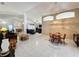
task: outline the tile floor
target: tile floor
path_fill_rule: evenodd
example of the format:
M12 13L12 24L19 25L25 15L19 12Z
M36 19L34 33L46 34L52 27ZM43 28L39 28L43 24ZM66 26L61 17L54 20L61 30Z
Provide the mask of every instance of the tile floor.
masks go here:
M37 34L31 35L30 34L30 39L26 41L23 42L19 41L18 40L17 47L15 55L17 57L79 57L79 48L76 47L73 41L69 40L71 41L66 40L66 43L68 44L64 45L58 45L52 44L48 41L49 37L48 36L36 33Z

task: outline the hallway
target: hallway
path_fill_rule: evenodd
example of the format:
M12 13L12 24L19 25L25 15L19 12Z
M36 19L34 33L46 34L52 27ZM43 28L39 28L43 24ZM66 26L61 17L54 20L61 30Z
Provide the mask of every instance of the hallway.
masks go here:
M21 42L23 41L18 41L17 46L16 52L15 55L17 57L78 57L79 55L79 47L78 49L72 41L68 41L67 39L66 44L67 45L58 45L52 44L48 41L49 37L41 34L35 33L37 34L31 35L30 34L30 39L26 41ZM71 44L71 42L72 42L72 43Z

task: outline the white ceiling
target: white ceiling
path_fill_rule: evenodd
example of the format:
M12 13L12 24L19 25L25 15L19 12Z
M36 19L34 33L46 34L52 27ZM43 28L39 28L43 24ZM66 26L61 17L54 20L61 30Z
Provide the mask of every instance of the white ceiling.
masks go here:
M48 14L55 14L55 13L63 11L72 9L77 8L79 8L79 3L77 2L5 2L5 4L3 5L0 4L0 18L3 19L11 19L9 20L14 19L18 19L18 16L20 20L22 18L24 13L26 13L26 15L27 15L29 20L31 20L35 22L41 23L41 17Z

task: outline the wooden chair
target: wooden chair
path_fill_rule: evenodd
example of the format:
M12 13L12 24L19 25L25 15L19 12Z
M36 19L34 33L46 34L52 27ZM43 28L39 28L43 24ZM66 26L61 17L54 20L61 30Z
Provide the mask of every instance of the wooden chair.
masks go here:
M15 33L13 37L12 35L12 38L9 38L9 48L16 49L17 37L17 35Z
M79 34L73 34L73 40L77 46L78 48L79 46Z
M56 34L54 34L50 33L49 36L50 36L50 40L53 44L53 42L56 43L65 43L66 34L65 33L63 37L61 37L60 33ZM63 42L62 40L63 38Z
M65 43L66 35L65 33L62 38L60 39L62 39L62 43L66 44Z

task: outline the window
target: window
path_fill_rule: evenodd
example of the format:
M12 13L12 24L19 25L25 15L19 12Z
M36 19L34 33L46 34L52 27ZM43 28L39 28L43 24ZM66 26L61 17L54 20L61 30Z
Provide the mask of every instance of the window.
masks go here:
M49 21L54 20L54 16L46 16L48 17L44 17L43 20L44 21Z
M75 17L75 12L66 12L62 13L56 16L56 19L61 19L68 18Z

